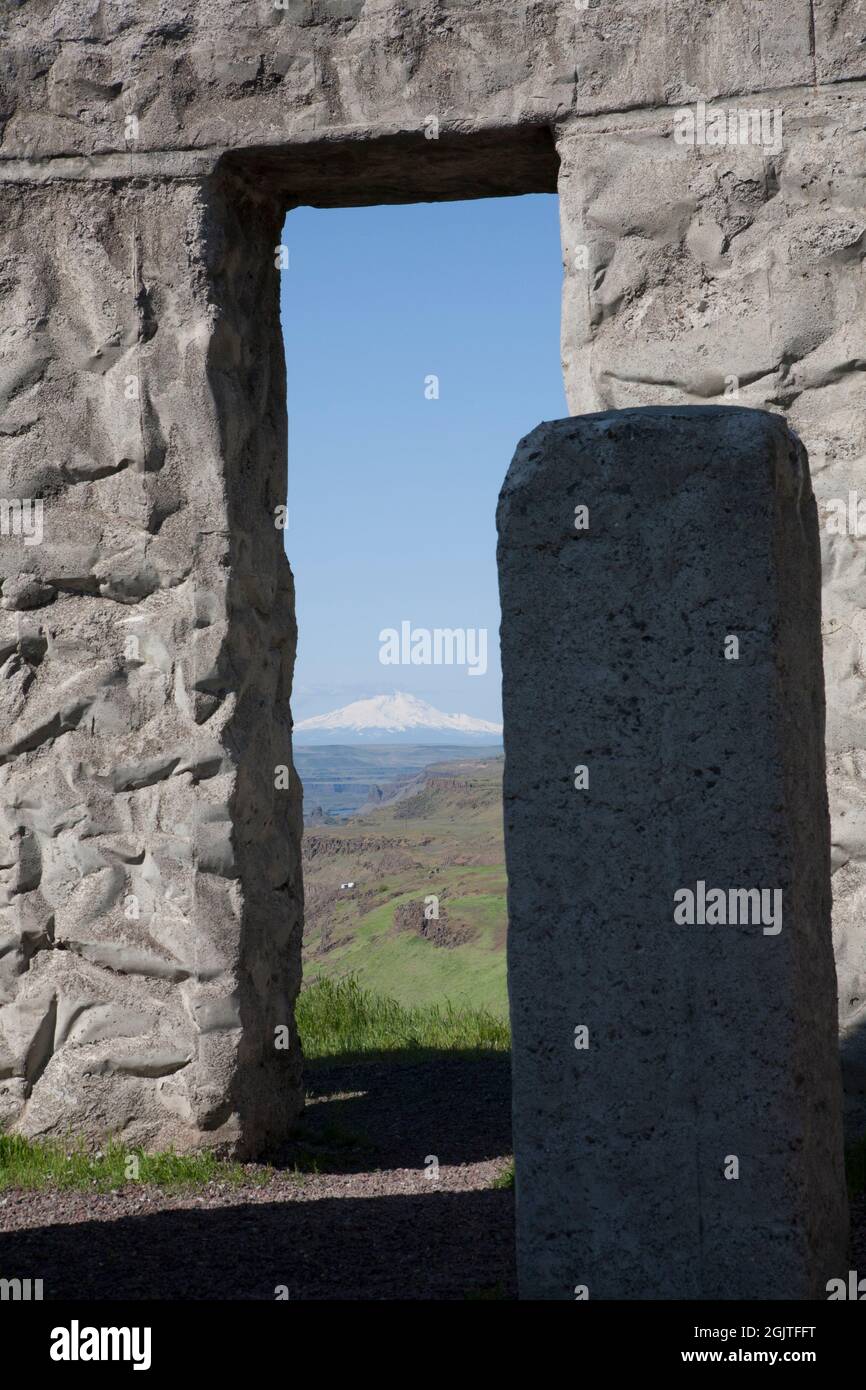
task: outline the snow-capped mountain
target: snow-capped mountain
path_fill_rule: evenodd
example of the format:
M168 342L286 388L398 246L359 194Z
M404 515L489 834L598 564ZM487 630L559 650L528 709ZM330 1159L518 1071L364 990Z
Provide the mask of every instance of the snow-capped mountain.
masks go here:
M305 719L295 724L294 735L299 741L320 743L353 741L358 739L384 742L445 743L469 741L475 743L500 742L502 734L502 725L463 714L447 714L413 695L397 691L393 696L382 695L354 702L333 712Z

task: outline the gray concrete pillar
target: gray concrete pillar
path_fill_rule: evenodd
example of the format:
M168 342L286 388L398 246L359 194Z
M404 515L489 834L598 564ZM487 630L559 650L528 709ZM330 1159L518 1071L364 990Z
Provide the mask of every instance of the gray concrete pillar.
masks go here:
M521 442L503 488L498 515L506 762L505 795L519 1275L523 1298L799 1299L823 1297L825 1280L846 1270L847 1216L831 934L817 518L804 451L778 417L756 411L708 407L628 410L544 424Z
M282 209L230 179L190 177L6 183L0 201L0 261L4 275L0 353L0 728L0 1127L30 1135L118 1136L132 1144L256 1152L286 1133L302 1103L293 1007L300 976L300 805L291 765L289 694L295 638L291 580L276 509L285 502L285 389L275 259Z

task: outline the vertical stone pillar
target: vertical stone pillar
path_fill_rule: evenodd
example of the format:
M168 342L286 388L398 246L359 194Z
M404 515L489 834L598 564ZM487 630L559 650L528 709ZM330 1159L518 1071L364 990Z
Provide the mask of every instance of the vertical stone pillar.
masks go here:
M275 261L282 209L225 176L98 178L60 178L5 185L0 203L0 522L0 661L0 888L0 1125L28 1135L118 1135L128 1143L253 1153L280 1139L301 1108L299 1053L292 1017L301 968L300 802L291 760L289 696L295 639L292 584L276 509L285 502L285 386Z
M827 678L827 766L832 831L833 921L847 1118L852 1137L866 1132L866 591L863 580L866 515L866 286L863 269L866 146L860 101L842 89L808 89L711 102L703 122L745 116L749 135L755 136L754 113L762 116L767 143L679 143L674 134L676 111L660 109L565 124L558 135L564 268L563 359L568 403L574 414L642 405L720 403L782 411L807 446L819 512L822 551L824 664Z
M505 824L509 893L509 983L513 1038L518 1261L522 1297L545 1299L802 1299L823 1297L826 1280L846 1269L847 1218L830 923L829 830L824 775L819 556L816 513L805 454L779 418L759 412L712 407L627 410L544 424L521 442L503 488L498 515L506 762Z

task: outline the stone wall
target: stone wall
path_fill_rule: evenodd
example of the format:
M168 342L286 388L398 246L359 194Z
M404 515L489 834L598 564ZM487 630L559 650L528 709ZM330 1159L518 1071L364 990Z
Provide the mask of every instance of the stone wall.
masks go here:
M856 485L863 453L863 137L858 125L866 75L866 32L857 0L668 0L319 0L153 0L7 0L0 17L0 477L4 498L45 501L46 543L20 553L3 537L8 709L3 804L10 839L4 987L34 1002L0 1014L7 1104L34 1128L60 1125L67 1101L45 1099L79 1025L41 976L83 970L98 989L133 990L123 1037L153 1035L168 1074L130 1082L143 1137L195 1142L238 1124L227 1078L246 1061L237 1016L287 1018L299 968L296 951L301 895L294 793L273 788L274 766L290 766L287 703L292 641L288 573L270 513L281 498L284 431L274 245L284 209L302 201L324 206L554 191L559 171L565 272L564 365L572 410L723 399L729 377L739 378L739 401L786 412L809 443L820 504ZM838 968L852 1113L866 1107L866 932L861 925L866 878L860 541L825 532L825 611ZM46 941L92 944L105 933L149 952L155 946L115 920L125 893L163 895L186 904L160 949L186 973L177 989ZM673 109L703 99L782 108L786 129L780 154L748 148L686 150L672 140ZM297 1048L273 1058L252 1023L250 1065L262 1080L261 1103L279 1130L299 1104ZM142 665L130 666L119 642L134 616L155 636ZM202 1032L193 1000L221 994L236 1001ZM191 923L194 903L208 924L202 946ZM269 1076L294 1077L277 1102ZM102 836L120 836L105 868ZM139 401L123 394L138 369Z
M156 152L265 147L275 151L312 141L365 141L421 129L430 114L448 128L475 132L668 105L691 99L866 79L858 0L789 0L780 8L754 0L587 0L583 8L572 0L286 0L282 10L270 0L154 0L26 0L7 6L0 58L0 153L4 158L100 155L123 148L126 113L140 116L139 150Z
M866 1128L866 678L864 670L866 505L861 536L839 531L836 506L864 484L866 457L866 148L860 102L851 92L824 91L765 95L732 106L768 106L782 111L781 151L771 158L755 146L689 147L675 142L671 110L617 117L602 124L568 126L559 140L565 273L563 353L569 404L574 413L646 404L719 402L767 408L785 414L808 448L820 516L824 579L823 624L828 703L827 744L833 843L834 930L849 1121L853 1132Z
M203 1143L253 1152L286 1130L300 1107L297 1045L292 1037L301 923L300 812L297 781L274 770L291 766L289 696L295 637L291 578L274 512L285 495L285 385L273 260L282 208L214 178L206 181L45 181L0 201L2 289L2 498L41 500L41 536L2 536L0 815L2 819L2 907L0 915L0 1094L3 1121L29 1134L120 1131L128 1142L185 1148Z

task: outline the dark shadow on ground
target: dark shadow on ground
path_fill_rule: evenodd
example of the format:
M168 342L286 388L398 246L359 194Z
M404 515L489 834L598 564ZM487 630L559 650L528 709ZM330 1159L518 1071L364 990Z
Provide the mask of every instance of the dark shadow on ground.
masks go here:
M300 1136L279 1156L277 1166L320 1175L296 1179L283 1173L274 1186L225 1194L197 1188L185 1196L135 1212L125 1208L100 1220L85 1194L67 1207L58 1193L42 1221L58 1217L58 1224L0 1233L0 1277L43 1279L45 1299L274 1299L277 1286L284 1286L290 1299L454 1299L515 1296L513 1192L491 1187L499 1167L489 1160L505 1160L511 1153L509 1055L490 1052L480 1054L396 1055L385 1060L307 1064L305 1076L308 1104ZM425 1159L434 1154L442 1166L483 1165L446 1191L425 1180Z
M6 1277L44 1279L44 1300L208 1299L274 1300L276 1288L283 1287L291 1300L453 1300L514 1297L513 1202L511 1192L490 1190L461 1193L437 1192L358 1199L347 1197L240 1205L215 1209L180 1209L0 1234L0 1271Z
M443 1052L418 1062L412 1055L397 1054L384 1061L308 1063L305 1072L307 1107L298 1140L277 1156L279 1165L306 1167L308 1163L323 1172L353 1172L362 1169L422 1168L427 1155L436 1155L440 1164L467 1164L511 1155L511 1083L509 1054L492 1052L465 1055Z

